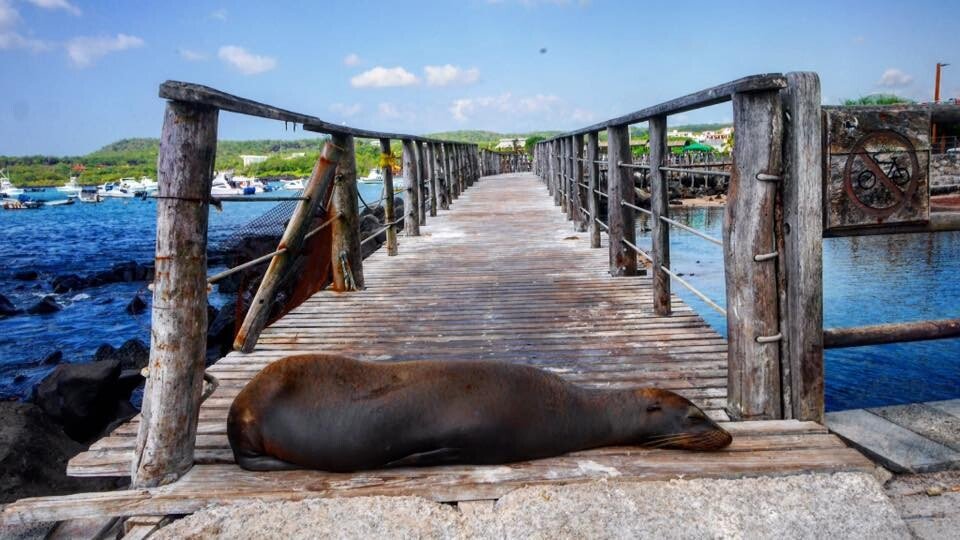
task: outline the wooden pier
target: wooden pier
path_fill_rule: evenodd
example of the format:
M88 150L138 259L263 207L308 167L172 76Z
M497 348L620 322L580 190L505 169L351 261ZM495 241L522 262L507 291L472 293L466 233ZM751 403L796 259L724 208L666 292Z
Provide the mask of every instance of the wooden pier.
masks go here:
M693 400L715 418L726 420L727 346L724 340L675 295L672 316L654 314L650 276L611 277L607 271L607 249L591 249L588 234L574 232L563 214L552 203L545 186L529 173L484 177L414 237L400 237L399 254L391 258L383 248L364 262L366 290L348 293L322 291L262 332L255 353L232 353L208 370L221 381L219 389L201 406L194 467L177 482L156 488L21 501L5 510L6 517L43 520L103 515L157 515L190 513L204 507L247 499L292 500L316 497L371 495L419 495L439 502L494 499L519 486L609 478L624 480L772 475L873 469L871 463L817 423L792 420L728 422L723 425L735 435L733 445L720 453L702 453L629 447L596 449L549 459L498 466L450 466L337 474L311 471L248 472L235 465L226 437L226 414L233 397L254 374L268 363L290 354L319 351L341 353L370 361L490 359L538 366L582 385L609 387L654 386L671 389ZM70 461L69 473L81 476L128 475L134 454L138 427L136 418Z

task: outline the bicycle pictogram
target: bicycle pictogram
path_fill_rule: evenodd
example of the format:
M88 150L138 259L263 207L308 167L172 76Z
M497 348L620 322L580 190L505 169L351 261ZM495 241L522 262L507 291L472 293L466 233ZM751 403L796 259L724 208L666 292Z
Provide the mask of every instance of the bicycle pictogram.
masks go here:
M858 141L848 156L844 169L844 190L849 198L867 214L882 219L911 203L918 186L919 168L915 148L909 139L894 131L885 130L868 133Z

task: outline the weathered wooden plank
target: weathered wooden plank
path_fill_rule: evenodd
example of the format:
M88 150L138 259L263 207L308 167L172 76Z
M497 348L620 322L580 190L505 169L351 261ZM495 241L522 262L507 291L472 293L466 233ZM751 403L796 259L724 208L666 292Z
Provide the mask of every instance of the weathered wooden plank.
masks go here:
M404 236L419 236L420 231L418 192L418 186L420 182L418 159L416 147L413 141L405 138L402 142L403 154L404 196Z
M599 165L597 162L599 159L599 135L597 131L587 133L587 167L589 171L588 178L589 192L587 196L588 208L589 216L587 216L589 236L590 236L590 247L595 248L599 248L601 244L600 226L597 220L600 216L599 212L601 205L598 192L600 189Z
M634 204L634 193L632 171L627 170L618 164L632 162L632 155L629 144L629 126L608 127L608 191L607 204L608 211L609 261L610 273L614 276L630 276L636 274L637 266L637 255L624 242L635 243L635 229L634 210L622 204Z
M332 210L340 217L332 223L331 259L333 267L331 289L340 292L362 290L364 286L363 271L363 259L360 245L358 195L354 138L350 135L333 134L332 143L343 150L338 162L331 204Z
M234 341L234 349L249 353L254 349L260 335L268 320L281 281L285 278L291 263L300 253L309 227L328 192L343 149L331 143L327 143L318 159L304 193L306 200L299 201L288 222L278 248L286 248L285 252L279 253L272 258L244 319Z
M665 116L650 118L649 125L650 168L649 172L651 196L650 200L652 215L651 253L653 268L651 268L654 294L653 303L655 312L659 315L669 315L671 311L671 287L670 276L663 271L662 267L670 268L670 254L669 225L661 220L661 216L669 218L669 188L666 175L659 168L666 165L669 154L667 146L667 120Z
M395 221L394 188L393 179L392 155L390 145L390 139L382 138L379 141L381 149L382 162L383 188L385 196L384 207L384 222L389 224ZM397 255L397 225L390 225L386 232L386 238L387 254L392 257Z
M157 203L157 230L149 373L144 391L142 414L135 459L131 467L132 483L137 487L156 486L174 481L187 471L193 463L193 450L201 393L206 344L207 314L207 268L206 259L209 201L217 142L218 110L209 107L172 102L167 104L161 136L158 163L159 196Z
M942 470L960 465L960 453L863 409L827 413L824 417L829 429L892 471L899 473L915 473Z
M790 379L783 381L783 389L790 392L792 411L783 411L796 419L822 421L824 409L822 254L822 156L820 94L819 77L814 73L787 73L787 87L782 93L785 118L783 154L784 169L782 186L784 246L783 260L777 271L785 273L786 289L783 310L787 318L781 325L784 337L781 363Z
M723 229L729 351L729 412L733 417L747 419L778 418L782 416L779 345L776 338L781 330L779 324L776 246L774 235L775 183L758 179L760 174L781 176L782 110L779 94L775 92L736 93L733 100L734 128L737 133Z
M549 141L562 137L637 123L645 121L657 116L668 116L729 101L734 94L767 90L778 90L787 86L784 75L777 73L753 75L696 92L618 117L559 135Z

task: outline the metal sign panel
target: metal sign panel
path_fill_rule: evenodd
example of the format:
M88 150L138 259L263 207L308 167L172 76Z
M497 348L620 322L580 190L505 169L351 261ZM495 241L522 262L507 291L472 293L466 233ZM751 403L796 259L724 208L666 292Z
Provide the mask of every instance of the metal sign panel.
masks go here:
M888 226L903 223L921 223L929 221L930 111L905 107L853 107L825 109L825 161L824 230L854 227Z

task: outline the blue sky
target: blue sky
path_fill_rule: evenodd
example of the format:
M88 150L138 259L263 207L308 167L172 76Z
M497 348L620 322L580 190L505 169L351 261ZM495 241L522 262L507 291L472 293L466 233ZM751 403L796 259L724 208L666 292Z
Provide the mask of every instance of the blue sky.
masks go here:
M157 96L158 84L168 79L196 82L335 122L412 134L457 129L516 131L578 127L749 74L809 70L820 73L825 104L883 90L926 101L932 97L934 63L955 62L944 71L943 93L950 98L960 94L960 12L949 2L775 2L657 2L597 0L484 0L380 2L357 0L349 2L77 0L0 0L0 155L87 153L122 137L158 136L164 103ZM280 123L222 114L219 137L226 139L299 137ZM669 118L674 123L730 120L728 104Z

